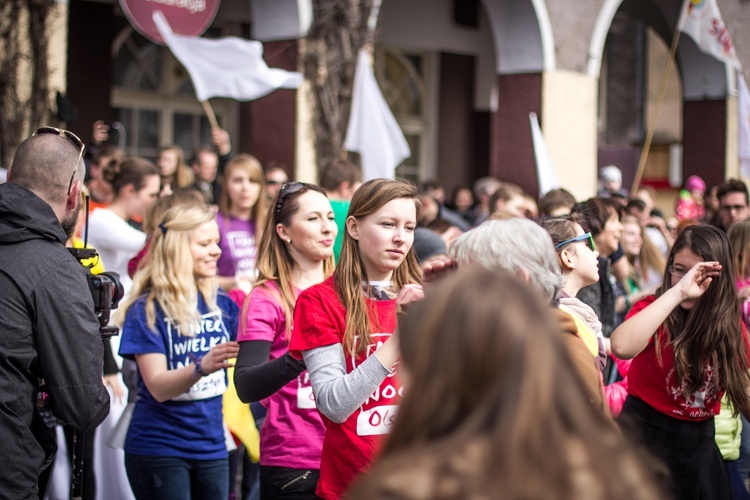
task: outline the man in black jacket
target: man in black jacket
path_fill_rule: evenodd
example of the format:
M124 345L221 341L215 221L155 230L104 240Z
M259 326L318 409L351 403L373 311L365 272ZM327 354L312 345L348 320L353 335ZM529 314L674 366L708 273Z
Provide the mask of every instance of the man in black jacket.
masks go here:
M54 432L45 425L36 406L42 402L40 386L43 382L46 407L57 417L76 430L94 429L109 413L109 397L102 381L103 348L84 269L65 248L65 241L74 228L80 206L82 182L84 178L83 145L77 137L66 131L45 127L19 146L9 173L9 182L0 186L0 440L3 451L0 455L0 498L16 499L39 498L39 475L51 464L56 448Z

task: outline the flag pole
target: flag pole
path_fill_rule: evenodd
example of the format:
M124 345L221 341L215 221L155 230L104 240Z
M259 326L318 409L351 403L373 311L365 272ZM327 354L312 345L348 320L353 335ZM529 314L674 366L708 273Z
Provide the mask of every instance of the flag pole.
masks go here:
M674 34L666 67L663 72L657 97L656 106L652 113L651 120L648 127L647 134L642 150L637 170L630 193L630 197L634 197L637 191L645 168L661 106L664 99L669 78L674 61L681 30L677 27Z
M213 129L218 129L220 128L215 114L208 100L200 101L203 107L212 128Z

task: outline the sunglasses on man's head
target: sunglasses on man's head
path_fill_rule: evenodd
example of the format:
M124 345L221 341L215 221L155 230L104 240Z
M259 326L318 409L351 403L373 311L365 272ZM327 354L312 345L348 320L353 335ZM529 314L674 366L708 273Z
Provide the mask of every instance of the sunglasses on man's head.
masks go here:
M85 149L85 145L81 139L70 131L50 126L39 127L34 133L33 136L47 134L57 135L66 139L75 146L79 153L78 157L73 170L69 184L68 190L68 194L70 193L77 169Z
M556 245L555 248L556 250L561 248L564 246L577 242L585 242L591 251L595 251L595 245L592 234L589 232L561 242Z

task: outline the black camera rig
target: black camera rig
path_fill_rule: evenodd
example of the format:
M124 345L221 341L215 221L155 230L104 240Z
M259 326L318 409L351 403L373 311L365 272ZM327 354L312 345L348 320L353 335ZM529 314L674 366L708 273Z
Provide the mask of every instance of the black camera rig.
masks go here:
M71 253L87 270L86 276L89 288L94 304L94 310L100 325L99 331L102 338L106 339L119 334L119 327L109 325L111 311L117 308L124 294L124 290L119 278L119 274L112 272L105 272L98 274L92 274L87 266L83 264L83 261L98 257L96 250L89 248L68 248Z
M85 196L85 223L83 248L67 248L71 253L87 271L86 276L89 288L94 304L94 310L100 325L100 334L103 339L107 339L119 334L119 328L115 326L109 326L111 311L117 308L124 295L124 289L118 273L112 272L105 272L95 275L90 272L90 266L85 265L83 261L99 257L97 251L92 248L87 248L90 198Z

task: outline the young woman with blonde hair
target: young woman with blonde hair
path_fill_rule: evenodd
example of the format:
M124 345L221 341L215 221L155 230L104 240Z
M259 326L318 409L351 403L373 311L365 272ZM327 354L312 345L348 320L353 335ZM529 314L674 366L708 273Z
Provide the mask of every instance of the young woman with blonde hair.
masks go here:
M268 410L260 433L260 498L314 498L319 474L321 452L325 430L312 395L312 388L304 363L291 357L288 351L293 323L293 312L297 297L303 290L323 281L331 275L334 267L333 246L337 232L333 210L324 190L318 186L297 182L284 184L273 202L260 243L257 263L258 281L244 302L238 337L240 349L234 375L235 387L240 398L244 403L261 401Z
M264 174L261 164L255 157L245 154L235 155L227 164L223 176L222 194L219 203L219 210L216 216L220 231L222 255L218 263L219 285L226 290L239 289L246 293L250 290L255 279L255 261L257 253L257 245L262 235L266 212L266 199L262 194L264 190Z
M391 428L402 392L402 386L395 371L399 353L395 332L397 307L422 298L419 269L412 246L421 205L414 185L402 180L375 179L365 183L355 193L350 204L341 256L338 265L331 278L302 292L297 300L290 350L294 357L303 358L309 372L317 405L326 426L317 495L329 499L341 497L355 477L369 466L382 438Z
M136 498L227 498L229 493L228 455L222 423L222 395L228 386L225 371L229 359L236 357L239 346L234 340L238 308L226 294L219 292L215 277L220 253L218 228L212 211L206 208L177 206L167 211L150 245L148 256L135 278L131 296L121 308L124 316L120 356L134 358L138 367L138 397L125 441L125 462L129 480Z
M608 418L591 406L585 388L571 360L550 309L532 287L505 271L474 268L462 269L434 287L424 301L413 306L399 321L399 342L403 360L399 367L409 383L392 432L373 468L350 493L350 499L406 499L449 498L454 499L521 498L615 500L664 498L650 472L650 461L636 455Z

